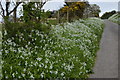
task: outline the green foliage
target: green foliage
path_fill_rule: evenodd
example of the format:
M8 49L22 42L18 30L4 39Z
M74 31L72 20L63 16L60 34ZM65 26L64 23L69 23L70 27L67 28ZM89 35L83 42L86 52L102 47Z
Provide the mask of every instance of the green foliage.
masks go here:
M58 21L56 20L47 20L48 24L55 25L59 24L58 23Z
M41 5L39 4L41 3L35 2L30 2L28 3L23 5L23 19L21 19L25 22L33 21L40 22L45 22L48 17L50 16L50 12L49 11L45 12L43 11L45 10L40 9L42 8L38 6L36 7L37 4Z
M52 26L51 29L48 35L44 32L39 31L42 29L31 27L29 29L27 25L22 26L24 27L22 28L27 27L25 30L20 28L16 31L15 36L9 36L8 37L9 33L8 34L4 28L3 32L3 41L2 45L3 45L2 49L3 57L2 55L3 63L3 79L10 78L18 78L22 79L35 78L84 78L88 78L89 74L93 73L92 68L93 68L96 56L96 52L98 51L99 47L100 38L103 30L103 21L99 19L95 18L90 18L92 19L82 20L78 20L71 23L65 23L61 25ZM12 33L15 29L10 29ZM24 46L20 45L22 44L26 44ZM16 26L16 25L17 24L13 25Z
M51 28L49 24L44 23L44 24L33 22L31 21L30 23L30 21L26 23L15 23L7 22L7 23L3 25L5 29L8 34L6 36L8 37L5 37L5 40L9 38L17 36L15 35L17 34L21 34L28 35L31 31L32 29L36 30L40 30L38 31L43 32L47 34L49 33L50 29ZM25 38L25 42L23 43L21 43L18 41L19 37L18 37L13 41L16 43L20 45L21 46L25 46L26 45L26 41L31 41L31 38L27 37Z
M99 13L101 12L100 7L96 4L91 4L91 12L93 16L94 14L94 17L99 17Z
M104 13L101 18L102 19L107 19L111 16L117 12L114 10L113 11Z

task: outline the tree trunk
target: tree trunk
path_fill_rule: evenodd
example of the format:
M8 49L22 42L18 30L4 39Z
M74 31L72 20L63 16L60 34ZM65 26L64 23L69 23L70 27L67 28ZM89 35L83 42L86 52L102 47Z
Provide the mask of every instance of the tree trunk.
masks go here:
M69 11L67 9L67 20L69 23Z
M58 23L60 23L60 13L58 9Z
M14 22L17 22L17 12L16 14L17 10L16 8L14 11Z
M6 22L7 21L9 20L9 10L10 2L6 2L6 14L4 18Z

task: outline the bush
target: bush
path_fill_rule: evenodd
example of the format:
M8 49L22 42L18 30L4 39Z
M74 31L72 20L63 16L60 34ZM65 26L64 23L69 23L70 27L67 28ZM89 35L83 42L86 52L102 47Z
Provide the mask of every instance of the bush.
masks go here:
M22 46L26 45L26 41L27 42L32 40L33 39L27 36L30 34L31 30L40 30L38 31L43 32L47 34L48 34L50 30L50 28L49 24L43 23L45 24L41 23L32 22L24 23L15 23L7 22L7 23L3 25L5 29L8 34L7 33L6 37L3 38L6 39L7 39L12 37L15 38L13 41L18 44ZM20 37L16 37L16 34L20 35L21 34L25 35L22 37L26 39L22 41L25 42L21 44L18 40Z
M71 23L64 23L62 27L61 25L52 26L50 31L49 34L45 34L45 33L35 29L30 30L29 33L19 33L15 34L15 37L9 37L8 39L4 40L2 44L3 46L2 50L3 56L2 55L3 63L3 79L8 78L21 78L25 79L30 78L88 78L89 74L93 73L92 68L93 68L96 56L96 53L99 48L99 44L101 35L103 30L103 21L99 19L95 18L90 18L92 19L82 20L78 20ZM4 37L7 37L7 33L5 29L3 32L4 33ZM31 38L31 41L26 41L25 42L25 38ZM14 42L15 38L17 38L17 40L20 44L18 44ZM26 42L25 48L19 45L25 43ZM98 32L95 31L97 30Z
M109 16L109 20L115 23L116 23L120 24L120 13L117 13L115 14L110 17Z

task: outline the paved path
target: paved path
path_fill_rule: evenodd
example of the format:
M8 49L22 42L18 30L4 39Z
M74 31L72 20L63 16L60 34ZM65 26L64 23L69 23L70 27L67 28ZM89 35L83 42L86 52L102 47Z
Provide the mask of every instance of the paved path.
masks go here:
M101 42L100 46L101 45L100 49L97 54L97 58L95 66L93 70L94 72L94 74L90 75L90 78L118 78L118 25L107 20L105 20L105 27L101 41Z

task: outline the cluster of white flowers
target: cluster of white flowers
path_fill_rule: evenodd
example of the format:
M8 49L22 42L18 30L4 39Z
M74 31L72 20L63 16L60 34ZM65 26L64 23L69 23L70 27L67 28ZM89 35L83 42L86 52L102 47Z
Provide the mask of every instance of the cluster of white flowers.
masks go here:
M11 77L16 78L46 78L51 77L56 78L73 77L80 76L78 77L83 77L85 78L92 69L96 55L97 54L95 54L99 47L99 42L100 38L99 38L102 33L103 27L103 21L99 19L95 18L90 18L92 19L84 20L78 20L74 22L70 23L66 23L62 26L60 25L52 26L52 28L49 34L49 35L43 33L38 30L31 30L30 35L29 33L27 37L28 37L32 39L32 42L28 41L26 46L24 47L19 47L19 44L18 44L14 42L15 38L8 39L2 43L4 46L2 50L3 54L3 62L4 60L3 69L3 77L7 78ZM19 42L21 42L25 40L24 34L16 34L17 37L19 37ZM97 33L96 34L96 29L99 32Z
M120 24L120 13L117 13L115 14L110 17L109 17L108 21L109 20L116 23Z

